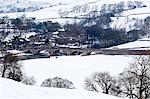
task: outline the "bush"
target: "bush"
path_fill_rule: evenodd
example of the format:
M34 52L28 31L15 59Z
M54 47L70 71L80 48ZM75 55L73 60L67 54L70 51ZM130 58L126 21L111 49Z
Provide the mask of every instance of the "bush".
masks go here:
M21 82L24 84L29 85L34 85L36 83L36 79L35 81L34 77L24 77Z
M53 87L51 85L52 81L50 77L49 79L47 79L40 85L43 87Z
M59 77L56 77L52 79L50 78L45 80L41 85L43 87L50 87L63 88L70 89L74 89L73 83L70 81L66 79L63 79Z

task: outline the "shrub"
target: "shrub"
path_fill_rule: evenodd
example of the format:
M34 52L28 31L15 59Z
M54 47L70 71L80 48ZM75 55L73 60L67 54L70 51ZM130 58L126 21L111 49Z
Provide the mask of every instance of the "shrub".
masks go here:
M51 85L52 81L50 77L49 79L47 79L40 85L43 87L53 87Z
M37 82L36 81L34 77L24 77L21 82L24 84L29 85L33 85Z
M70 81L66 79L63 79L59 77L55 77L52 79L50 78L45 80L41 85L43 87L50 87L63 88L70 89L74 89L73 83Z

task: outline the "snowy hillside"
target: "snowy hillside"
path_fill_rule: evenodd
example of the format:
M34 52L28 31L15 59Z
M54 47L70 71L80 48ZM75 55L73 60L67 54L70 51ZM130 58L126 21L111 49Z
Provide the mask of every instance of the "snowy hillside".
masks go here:
M51 3L42 2L38 2L34 1L33 3L33 1L23 0L0 0L0 13L5 13L20 12L27 12L34 11L49 7L50 6L52 6Z
M123 44L109 48L108 49L116 48L119 49L129 49L142 50L142 49L145 50L149 50L150 48L150 38L142 38L144 39L139 39L133 42L131 42Z
M44 59L39 59L27 60L22 62L23 65L27 75L30 76L34 76L37 81L37 85L40 85L44 80L48 78L59 77L65 78L73 82L75 87L81 89L83 89L84 78L92 74L93 72L106 71L110 72L112 75L116 75L120 73L124 70L125 67L128 67L129 63L132 61L132 57L130 56L117 56L97 55L93 55L91 56L61 56L57 58L56 57L52 57ZM107 60L108 62L105 61Z
M138 25L140 28L140 26L143 22L143 21L146 17L150 16L150 7L145 7L147 8L139 8L131 10L125 11L124 12L121 16L115 17L114 17L111 19L115 21L110 25L114 28L122 28L120 29L126 28L127 31L131 30L135 28L138 28Z
M84 99L82 98L89 99L124 99L122 98L116 97L108 95L107 95L100 93L91 92L87 91L74 89L70 90L64 89L51 88L47 88L31 86L24 85L20 83L7 79L4 79L0 78L0 99Z
M133 1L127 0L84 0L60 0L41 0L43 1L37 0L14 0L12 4L11 1L12 0L2 0L4 1L0 1L1 2L0 9L2 9L5 13L1 13L0 15L1 17L5 16L9 16L11 18L15 18L23 15L24 14L28 17L34 17L39 21L51 20L57 22L55 21L65 24L63 23L70 22L75 22L74 19L70 19L62 18L63 17L80 17L84 15L86 15L92 12L93 11L97 11L99 12L101 10L102 6L110 6L110 8L113 8L114 5L117 4L124 2L125 7L123 8L128 9L127 6L129 6L129 4L137 6L135 9L126 10L120 15L112 18L113 22L112 21L111 27L121 29L125 29L128 31L133 29L137 27L135 27L135 22L141 22L140 20L150 15L150 10L149 12L150 6L150 1L148 0L131 0ZM21 8L27 11L22 11L22 9L21 10L20 12L11 11L11 9L16 10L19 8ZM79 21L79 19L76 19L76 21ZM6 13L7 12L13 12L11 13ZM3 5L6 4L8 5ZM144 8L142 7L145 6Z

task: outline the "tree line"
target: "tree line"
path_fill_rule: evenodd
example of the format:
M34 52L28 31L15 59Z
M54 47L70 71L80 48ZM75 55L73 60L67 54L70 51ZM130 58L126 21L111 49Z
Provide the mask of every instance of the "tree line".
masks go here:
M87 77L84 81L84 86L86 90L98 92L102 92L106 94L109 94L121 97L128 97L131 99L149 99L150 97L150 56L136 56L135 58L134 56L134 61L132 62L128 68L127 68L121 73L116 77L115 77L111 75L107 72L96 72L91 75L92 76Z

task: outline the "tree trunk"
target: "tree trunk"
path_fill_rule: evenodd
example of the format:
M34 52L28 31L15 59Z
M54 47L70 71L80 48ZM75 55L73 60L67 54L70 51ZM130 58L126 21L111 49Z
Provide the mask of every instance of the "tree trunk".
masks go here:
M5 64L3 64L3 68L2 75L3 79L5 77L5 73L6 69L7 69Z

